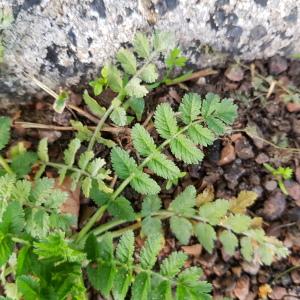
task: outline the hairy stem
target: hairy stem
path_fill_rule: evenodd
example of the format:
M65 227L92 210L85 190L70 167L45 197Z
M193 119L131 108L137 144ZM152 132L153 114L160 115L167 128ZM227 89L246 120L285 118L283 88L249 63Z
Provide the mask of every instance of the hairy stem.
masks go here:
M113 110L114 110L115 106L114 105L110 105L110 106L105 113L99 122L97 126L89 143L87 150L88 151L92 150L96 141L97 136L101 130L105 122L108 118Z
M14 173L7 163L5 159L0 155L0 165L7 173L13 175L11 174L15 174Z
M77 243L81 242L84 237L85 237L88 232L92 227L103 215L107 208L107 205L104 205L100 207L96 212L88 221L86 224L81 230L78 234L75 240L75 243Z

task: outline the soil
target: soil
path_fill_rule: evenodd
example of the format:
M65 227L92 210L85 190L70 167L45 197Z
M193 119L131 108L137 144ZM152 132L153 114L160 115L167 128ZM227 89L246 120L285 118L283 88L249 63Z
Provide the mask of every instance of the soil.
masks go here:
M264 77L272 75L286 87L290 84L300 85L300 62L292 62L284 59L272 58L268 61L256 61L243 67L230 64L218 70L218 74L176 86L159 88L148 95L146 101L146 109L142 122L148 117L158 103L166 101L177 107L182 95L188 90L204 95L208 92L218 93L222 97L231 97L239 107L239 116L234 125L234 132L215 142L212 146L205 149L205 158L201 165L180 166L188 175L183 178L176 189L162 190L161 197L167 202L189 184L194 184L199 193L209 186L213 186L217 198L227 198L237 196L241 190L255 191L259 198L249 211L252 216L260 216L264 218L264 227L268 234L276 236L291 250L288 258L274 263L269 267L244 262L237 251L236 256L228 257L218 244L212 255L208 254L195 240L190 240L190 246L182 247L169 231L162 257L174 250L182 250L190 255L189 265L201 266L208 281L212 282L214 299L221 299L225 296L241 300L264 299L280 299L291 300L300 299L300 154L292 151L291 148L300 148L300 110L294 107L291 110L283 100L281 87L276 86L268 98L268 89L264 92L253 88L253 74L248 68L252 66ZM73 111L66 110L62 115L54 114L51 108L52 99L41 94L36 96L28 105L0 108L0 115L10 115L17 121L22 121L68 127L70 119L78 119L89 125L94 124ZM38 138L46 136L52 141L50 154L53 160L60 160L64 149L72 135L72 131L26 129L16 128L13 133L14 141L27 140L31 148L35 148ZM294 171L294 177L286 183L289 195L284 195L273 178L262 165L266 162L276 167L289 165ZM106 131L103 136L111 138L127 149L132 149L130 135L126 132L115 134ZM79 227L94 210L93 204L87 199L81 198ZM124 193L139 209L140 196L128 187ZM87 111L80 98L81 87L72 92L72 102ZM106 106L114 95L109 92L97 99ZM251 137L241 130L247 127L256 130L256 134L260 139ZM96 152L109 159L109 150L100 145ZM49 176L55 176L54 171L49 171ZM269 141L278 147L276 147L261 140ZM281 151L278 146L289 148ZM147 126L151 130L151 120ZM101 299L93 293L96 299Z

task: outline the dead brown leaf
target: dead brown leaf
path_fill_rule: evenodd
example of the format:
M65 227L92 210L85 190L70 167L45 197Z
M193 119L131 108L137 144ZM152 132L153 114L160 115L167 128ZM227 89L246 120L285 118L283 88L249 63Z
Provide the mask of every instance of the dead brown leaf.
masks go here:
M196 201L196 205L199 207L205 203L213 201L215 197L214 189L213 185L209 185L198 195L197 196Z

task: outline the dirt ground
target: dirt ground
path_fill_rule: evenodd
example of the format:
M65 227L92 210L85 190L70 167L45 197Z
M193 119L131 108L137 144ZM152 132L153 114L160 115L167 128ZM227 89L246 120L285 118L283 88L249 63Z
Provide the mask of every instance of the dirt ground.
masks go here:
M195 239L191 240L189 246L181 246L169 232L167 236L166 246L161 256L169 254L173 250L183 250L190 255L189 264L202 267L208 280L214 285L214 299L221 299L225 296L241 300L266 299L280 299L291 300L300 299L300 138L300 104L285 103L287 97L297 97L296 87L300 85L300 62L292 62L279 57L274 57L267 61L257 61L243 65L229 64L225 67L217 70L217 74L200 78L176 86L162 87L150 93L146 100L146 109L142 121L146 120L158 103L166 101L171 103L174 107L178 106L182 95L188 90L204 95L208 92L215 92L224 97L231 97L239 107L239 116L231 133L204 150L206 159L199 165L181 166L187 173L176 189L162 190L161 198L166 202L188 185L194 184L199 193L206 188L214 191L216 197L225 199L236 196L242 189L257 192L258 199L248 212L253 216L263 217L266 232L279 238L290 250L289 258L273 263L270 267L244 262L238 251L234 257L227 256L218 244L212 255L208 254ZM69 119L78 119L90 125L96 125L75 112L68 110L61 115L54 113L51 108L52 99L41 94L25 106L12 106L5 109L0 107L0 115L9 114L16 122L20 121L59 126L48 130L16 128L13 134L15 141L26 140L29 148L35 148L38 139L47 136L51 142L51 155L54 160L59 160L68 141L73 135L72 131L61 130L61 127L69 126ZM288 192L287 196L280 190L275 179L262 165L266 162L276 167L289 166L295 171L292 179L285 182ZM108 131L103 135L112 139L127 149L132 147L129 131L118 132ZM91 201L82 197L80 211L80 226L95 209ZM82 89L77 87L72 94L72 102L86 111L79 93ZM124 193L139 209L140 197L128 187ZM97 98L102 104L108 104L113 95L109 92ZM100 145L96 152L109 160L109 150ZM151 131L151 120L147 125ZM101 299L92 292L96 299ZM49 176L54 176L49 170ZM248 132L254 132L254 136Z

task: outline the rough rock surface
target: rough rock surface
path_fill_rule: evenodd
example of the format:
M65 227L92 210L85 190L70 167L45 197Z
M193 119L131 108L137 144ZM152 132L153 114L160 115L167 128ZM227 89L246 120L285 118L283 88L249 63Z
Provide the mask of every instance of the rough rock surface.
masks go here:
M248 59L272 56L276 54L287 55L300 50L300 31L298 30L300 23L298 16L300 5L299 1L288 0L153 0L53 0L2 0L1 4L11 9L14 19L13 24L3 33L6 49L6 63L3 67L0 85L0 100L4 94L19 95L33 91L33 86L23 75L24 70L38 78L52 88L57 88L58 86L75 84L99 72L100 65L112 58L119 47L131 41L137 29L150 33L153 29L170 30L176 34L179 43L193 64L199 67L219 62L225 53ZM214 51L214 55L209 58L204 50L208 44Z

